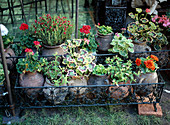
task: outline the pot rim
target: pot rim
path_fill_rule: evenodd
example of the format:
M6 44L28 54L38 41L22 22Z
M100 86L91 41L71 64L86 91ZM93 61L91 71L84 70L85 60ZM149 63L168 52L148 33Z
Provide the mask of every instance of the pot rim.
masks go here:
M57 48L61 48L60 45L62 44L59 45L51 46L43 44L41 45L45 48L52 49Z
M105 35L102 34L97 31L97 35L100 36L108 36L113 35L113 32L109 33Z

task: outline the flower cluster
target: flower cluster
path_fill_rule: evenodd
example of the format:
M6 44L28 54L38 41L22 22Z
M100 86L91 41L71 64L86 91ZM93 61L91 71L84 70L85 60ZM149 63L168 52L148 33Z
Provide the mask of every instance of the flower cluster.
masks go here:
M158 22L156 23L161 24L165 27L169 27L170 29L170 23L169 19L166 15L162 15L162 17L161 17L157 15L153 17L152 20L154 22Z
M157 64L156 65L156 61L159 61L158 57L154 55L151 55L146 58L143 58L143 57L139 59L140 58L135 59L137 60L135 61L137 66L141 69L142 73L153 72L157 69L159 68Z
M33 25L33 30L35 34L38 38L42 40L43 44L50 46L60 45L62 43L66 40L71 38L72 30L73 30L73 26L70 21L70 20L66 18L68 17L52 16L49 14L45 14L47 15L44 15L37 20L35 20L35 23Z
M23 23L22 23L20 27L19 28L19 29L25 31L23 30L27 30L29 26L27 24Z
M80 30L81 33L89 34L91 29L90 25L83 25L83 26Z

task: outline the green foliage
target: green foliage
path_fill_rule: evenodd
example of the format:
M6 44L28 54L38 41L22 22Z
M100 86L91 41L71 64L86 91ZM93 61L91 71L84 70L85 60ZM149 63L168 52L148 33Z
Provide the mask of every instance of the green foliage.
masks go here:
M42 65L44 65L42 69L42 70L47 77L50 81L52 83L56 86L61 86L59 85L66 84L67 82L67 80L64 74L62 73L66 70L63 70L60 66L60 62L58 61L59 57L60 56L57 56L56 55L55 60L49 62L46 60L42 63L45 63Z
M26 31L25 34L24 32L22 36L20 36L20 46L23 48L21 49L32 48L34 47L34 43L32 42L37 41L37 38L34 36L33 35L31 32L32 31Z
M22 58L18 59L18 63L16 65L17 72L21 74L24 72L24 73L27 72L33 72L38 71L39 73L42 69L42 67L45 61L45 58L40 58L39 60L39 55L38 50L35 54L32 52L27 52L26 54L26 58Z
M79 43L79 39L78 41L76 40L70 41L72 40L67 40L66 44L60 46L64 49L65 53L63 57L64 58L62 62L62 63L67 66L65 67L64 67L68 78L69 77L79 77L81 78L83 76L88 77L93 70L94 66L95 68L95 63L93 63L94 58L95 60L95 56L92 56L94 55L87 53L89 52L83 49L82 50L81 48L79 52L76 52L76 47L77 47Z
M33 29L34 32L37 37L37 38L41 39L42 43L46 45L52 46L59 45L66 41L68 39L70 39L73 31L73 26L70 21L70 20L65 17L59 17L53 16L53 17L49 14L45 15L45 14L41 16L43 17L39 17L37 21L36 19L35 22L33 25L34 28Z
M3 43L4 45L4 49L6 49L12 42L13 44L13 37L8 34L9 35L2 36Z
M102 26L96 25L98 32L99 33L103 35L106 35L113 32L113 30L111 26L107 26L103 25Z
M125 82L125 83L129 80L131 81L129 82L135 81L134 76L135 75L137 75L137 73L132 71L132 62L133 61L129 60L125 63L124 61L123 63L123 60L117 56L115 56L111 59L109 56L106 60L107 65L108 63L108 74L110 74L111 75L112 83L118 85L119 82Z
M5 80L4 69L3 71L3 66L0 62L0 85L4 83L2 82ZM8 73L9 75L9 70Z
M114 38L110 44L113 46L111 47L113 48L109 49L109 51L114 53L118 53L122 56L128 58L128 52L129 52L133 53L134 51L133 46L134 48L134 46L131 39L125 39L127 38L120 33L116 33L114 37Z
M156 24L150 21L149 21L147 13L145 14L141 14L142 10L143 9L137 8L136 9L137 13L136 14L130 13L129 14L130 17L136 21L134 22L133 22L129 24L128 23L128 27L127 29L130 33L131 36L132 34L132 39L135 40L139 40L141 42L147 42L152 43L155 49L157 50L161 50L161 46L163 45L167 45L168 43L166 36L162 33L161 34L162 30L157 24Z
M92 74L100 75L104 75L107 74L107 68L106 68L101 64L98 65L97 64L93 70Z

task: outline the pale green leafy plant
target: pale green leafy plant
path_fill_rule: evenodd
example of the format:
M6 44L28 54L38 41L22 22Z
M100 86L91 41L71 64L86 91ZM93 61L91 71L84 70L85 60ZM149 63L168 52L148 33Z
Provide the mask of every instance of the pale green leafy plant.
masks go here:
M123 61L120 57L116 56L115 56L112 58L109 57L106 59L106 63L108 64L108 74L109 74L112 81L112 84L114 84L118 85L120 81L121 82L125 82L126 83L128 81L132 82L135 81L134 75L138 75L137 73L132 70L132 61L130 60L126 61L128 62L123 62Z
M120 33L116 33L114 37L114 38L110 44L112 45L112 48L107 51L109 51L114 53L118 53L122 56L127 58L128 56L128 52L129 52L133 53L134 51L133 46L134 48L134 44L133 44L131 39L128 39Z
M105 67L101 64L98 65L97 64L93 70L92 74L99 75L103 75L107 74L107 68Z

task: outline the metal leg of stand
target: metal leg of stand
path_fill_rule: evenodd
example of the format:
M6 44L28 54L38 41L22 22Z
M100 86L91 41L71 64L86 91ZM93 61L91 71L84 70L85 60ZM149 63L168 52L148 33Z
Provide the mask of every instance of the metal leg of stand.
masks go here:
M23 1L21 0L20 1L22 12L22 18L24 18L26 25L27 23L27 21L25 16L24 9Z
M36 19L37 21L37 15L38 17L37 13L38 15L37 4L37 0L35 0L35 7Z
M58 0L56 0L56 13L58 9Z
M63 11L64 15L65 13L65 12L62 0L61 0L61 4Z
M9 14L11 18L11 23L14 24L14 23L11 11L10 1L8 0L7 0L8 4L9 12Z
M45 11L47 14L47 1L45 0Z
M16 107L14 107L12 95L10 82L8 72L6 59L4 55L4 47L2 38L1 33L1 28L0 31L0 51L2 59L2 61L4 72L6 82L6 86L8 93L9 101L9 105L13 116L15 116L15 109L14 108Z
M157 111L156 103L153 103L154 109L156 113Z
M77 40L78 36L78 22L79 8L79 0L76 0L76 16L75 27L76 25L75 29L76 27L75 32L75 37Z
M74 0L72 0L72 17L70 18L73 18L74 14L73 16L74 12L74 7L73 3L74 5Z

